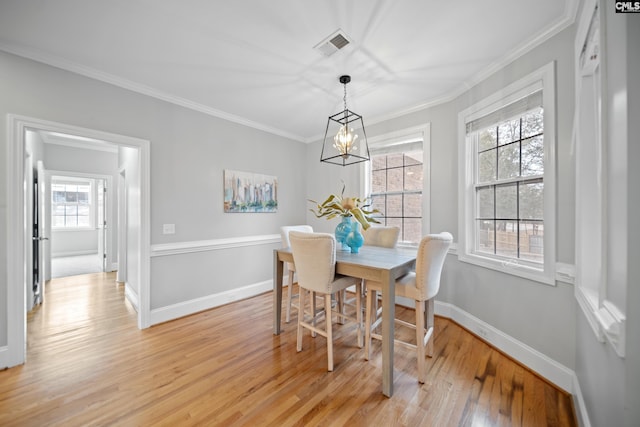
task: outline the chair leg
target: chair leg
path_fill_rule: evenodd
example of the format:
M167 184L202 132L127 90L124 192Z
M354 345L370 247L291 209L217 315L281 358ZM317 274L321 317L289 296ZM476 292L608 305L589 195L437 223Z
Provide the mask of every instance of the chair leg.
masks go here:
M289 269L288 282L288 292L286 304L286 315L285 322L288 323L290 322L290 317L292 298L293 289L294 271L290 270Z
M311 299L312 320L312 324L315 328L316 326L316 314L317 310L316 301L316 292L310 291L309 292ZM314 339L317 335L315 331L312 331L312 336Z
M342 315L344 314L344 303L346 295L346 290L342 290L338 292L337 291L336 296L337 308L338 312ZM338 323L342 325L343 324L345 323L344 318L345 317L339 316L338 317Z
M373 300L377 298L377 292L368 288L367 292L365 314L365 344L365 360L370 360L371 335L372 313L374 309L373 304Z
M416 339L417 359L418 379L420 383L425 383L425 310L425 301L416 301L415 304L416 326Z
M362 316L362 286L360 282L356 286L356 311L357 333L357 342L359 348L363 348L363 336L362 331L363 327Z
M299 288L298 314L297 327L297 352L300 352L302 349L302 330L303 328L302 323L304 319L305 296L306 292L303 288Z
M426 349L426 353L429 357L433 357L434 351L434 338L433 334L434 326L434 299L436 298L432 298L426 302L425 322L426 324L426 333L430 335L427 345Z
M326 322L327 344L328 370L329 371L333 371L333 349L332 326L331 303L331 294L325 294L325 314Z

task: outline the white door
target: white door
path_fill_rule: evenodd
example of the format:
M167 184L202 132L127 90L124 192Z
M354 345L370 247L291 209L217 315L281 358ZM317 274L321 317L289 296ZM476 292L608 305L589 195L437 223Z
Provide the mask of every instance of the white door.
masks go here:
M108 253L107 248L107 234L108 230L107 211L107 189L106 180L102 179L97 180L97 202L98 220L97 224L98 232L98 251L102 265L102 271L105 272L110 271L107 264Z
M47 197L46 172L42 161L38 161L34 188L37 193L34 202L34 257L34 304L40 304L44 302L45 292L46 273L45 269L47 254L47 248L48 240L46 222L47 203L48 199Z

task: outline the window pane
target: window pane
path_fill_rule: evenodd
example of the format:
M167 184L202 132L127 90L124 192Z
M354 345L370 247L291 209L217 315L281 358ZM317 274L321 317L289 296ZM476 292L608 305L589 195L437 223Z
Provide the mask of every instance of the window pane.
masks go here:
M386 218L385 223L386 226L395 226L399 228L400 229L399 240L401 240L403 235L402 233L403 227L403 220L400 218Z
M418 165L422 165L423 153L422 151L414 151L416 152L411 152L405 153L405 155L404 162L405 166Z
M520 184L520 219L532 219L543 220L543 201L544 187L543 182L536 181L532 183L524 183Z
M376 156L372 156L371 158L372 170L377 170L384 169L386 166L386 156L384 155L378 155Z
M383 216L385 216L386 209L385 208L385 204L386 196L382 195L378 195L380 196L372 196L371 198L372 208L377 210L380 211Z
M496 148L488 151L480 153L478 156L478 182L481 183L494 181L496 178Z
M478 206L477 213L478 218L494 218L494 187L486 187L477 190L477 202Z
M77 219L78 223L77 221L79 227L89 227L90 225L90 218L87 216L79 216Z
M494 127L480 131L479 135L478 146L478 151L483 151L491 148L495 148L497 144L497 130L496 127Z
M387 169L387 191L402 191L403 187L403 168L397 168L393 169Z
M78 199L77 194L77 192L66 191L66 202L69 203L76 203Z
M498 126L498 144L501 145L509 143L520 139L520 120L516 119L503 123Z
M519 143L514 143L509 145L498 147L498 179L505 179L518 177L520 173L520 164Z
M403 165L403 160L404 154L402 153L395 153L393 154L388 154L387 157L387 168L402 167Z
M422 165L417 165L413 166L409 166L404 168L405 172L404 183L404 190L422 190L423 174L422 175L423 170Z
M77 212L78 216L89 216L90 212L90 207L86 205L79 205L77 208Z
M376 170L372 171L372 180L371 184L373 193L377 193L386 191L386 170L384 169L382 170Z
M78 192L78 203L83 204L88 204L89 202L89 193L87 192Z
M65 191L54 190L52 187L52 202L55 203L64 203L66 200L66 195Z
M77 215L78 210L78 206L76 205L68 205L66 206L65 207L65 215L68 216L73 216Z
M52 225L54 227L64 227L65 223L65 219L64 215L55 215L51 218L53 218Z
M65 217L65 227L77 227L77 217L75 216L69 216Z
M544 109L540 108L527 114L522 118L522 139L543 133L544 129L543 120L543 110Z
M387 217L402 217L402 195L387 195L386 212Z
M493 254L494 252L494 222L485 220L477 220L476 223L476 250L480 252L490 253Z
M497 186L495 189L496 193L496 218L509 219L517 219L517 186L513 184Z
M417 218L404 218L404 230L401 229L402 233L402 240L406 242L415 243L419 243L421 239L422 235L422 231L421 224L422 220Z
M542 222L532 221L520 221L520 258L531 261L541 263L544 261L543 256L543 243L544 231Z
M405 194L404 199L404 217L413 217L422 218L422 199L421 194Z
M534 138L522 141L522 176L540 175L544 173L544 154L543 137L539 136Z
M53 205L52 210L52 214L55 215L64 216L65 214L65 206L63 205Z
M517 258L518 235L517 230L518 225L517 221L496 221L496 254L503 256Z

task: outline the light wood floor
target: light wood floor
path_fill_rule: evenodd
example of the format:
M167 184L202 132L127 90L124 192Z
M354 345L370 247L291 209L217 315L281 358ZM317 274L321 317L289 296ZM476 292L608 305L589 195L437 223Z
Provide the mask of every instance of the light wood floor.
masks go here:
M27 364L0 372L0 426L45 426L122 425L126 426L177 425L260 425L467 426L515 425L532 426L576 426L571 397L544 381L449 320L436 318L435 356L428 360L428 380L423 386L417 382L415 361L410 350L396 346L394 396L386 399L381 392L381 363L380 344L374 341L372 361L364 361L363 350L357 348L354 325L335 326L335 371L326 372L326 341L305 335L303 352L296 353L294 318L279 337L272 334L272 297L270 293L139 331L134 310L124 300L123 287L116 284L114 274L99 273L50 281L45 305L28 316L28 349ZM411 316L412 312L399 308L401 315Z

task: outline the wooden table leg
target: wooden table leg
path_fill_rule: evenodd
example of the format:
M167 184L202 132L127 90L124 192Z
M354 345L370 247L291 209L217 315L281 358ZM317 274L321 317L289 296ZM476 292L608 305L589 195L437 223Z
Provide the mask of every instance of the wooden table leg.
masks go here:
M382 380L383 394L388 397L393 396L393 381L394 359L394 329L395 307L395 280L389 272L384 272L382 279L382 283L388 283L387 287L383 287L382 294L382 368Z
M282 298L282 286L284 263L279 259L277 250L274 250L273 261L274 259L273 276L273 316L273 331L274 335L279 335L281 331L281 320Z

